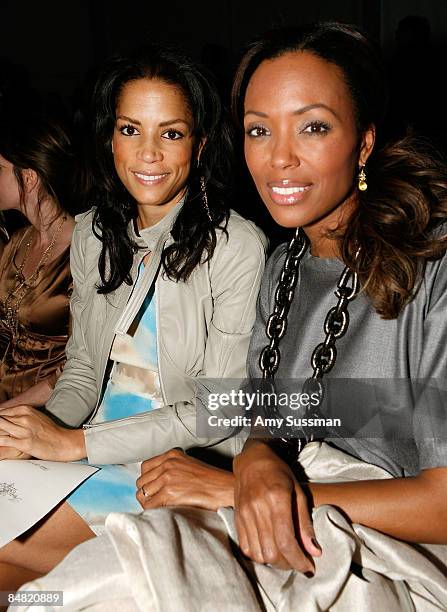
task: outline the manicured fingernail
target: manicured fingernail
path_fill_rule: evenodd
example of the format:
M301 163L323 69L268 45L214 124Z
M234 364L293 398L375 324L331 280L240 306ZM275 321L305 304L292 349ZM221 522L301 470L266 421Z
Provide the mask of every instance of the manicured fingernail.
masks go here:
M312 537L311 539L312 543L317 549L321 551L322 550L321 547L315 537Z

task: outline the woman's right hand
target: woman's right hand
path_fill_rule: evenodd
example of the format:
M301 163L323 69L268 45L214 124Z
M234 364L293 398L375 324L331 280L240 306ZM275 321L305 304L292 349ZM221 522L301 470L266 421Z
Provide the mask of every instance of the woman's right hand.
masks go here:
M85 439L83 429L70 429L59 426L48 416L33 407L24 405L0 410L0 447L8 447L39 459L58 461L75 461L86 457Z
M243 553L254 561L265 564L270 564L283 569L294 569L303 573L314 574L314 566L309 556L321 556L321 549L316 540L306 496L289 468L266 443L260 440L250 440L239 455L234 458L233 468L235 479L235 517L240 547Z

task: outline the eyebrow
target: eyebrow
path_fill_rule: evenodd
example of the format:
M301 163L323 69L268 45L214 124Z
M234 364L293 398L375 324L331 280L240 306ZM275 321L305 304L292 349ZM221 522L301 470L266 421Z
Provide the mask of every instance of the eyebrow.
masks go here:
M165 127L169 125L180 123L184 124L188 127L190 127L190 123L187 121L183 119L179 118L177 118L170 120L159 123L160 128L161 127ZM141 126L141 122L137 120L127 116L123 115L120 115L116 117L117 121L119 119L127 121L136 125Z
M323 103L313 103L315 104L310 104L299 109L295 111L293 111L292 115L301 115L307 112L316 108L321 108L325 109L335 116L338 120L339 118L338 114L331 108L327 105ZM244 117L251 114L264 118L268 118L267 114L260 111L249 110L244 113Z

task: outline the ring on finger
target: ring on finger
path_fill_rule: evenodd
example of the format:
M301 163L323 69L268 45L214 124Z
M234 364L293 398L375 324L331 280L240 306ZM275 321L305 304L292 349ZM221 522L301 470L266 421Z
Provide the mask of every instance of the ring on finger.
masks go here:
M142 492L144 497L150 497L149 493L145 490L144 485L141 488Z

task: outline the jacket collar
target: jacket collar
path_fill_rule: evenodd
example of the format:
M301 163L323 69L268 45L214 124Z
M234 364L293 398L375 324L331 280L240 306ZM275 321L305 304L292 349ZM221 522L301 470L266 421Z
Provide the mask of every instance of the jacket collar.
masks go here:
M129 225L129 231L131 236L140 247L153 251L161 236L168 233L171 229L179 213L183 206L186 199L186 195L176 204L177 205L166 214L159 222L152 226L142 229L137 234L136 226L136 222L132 221Z

